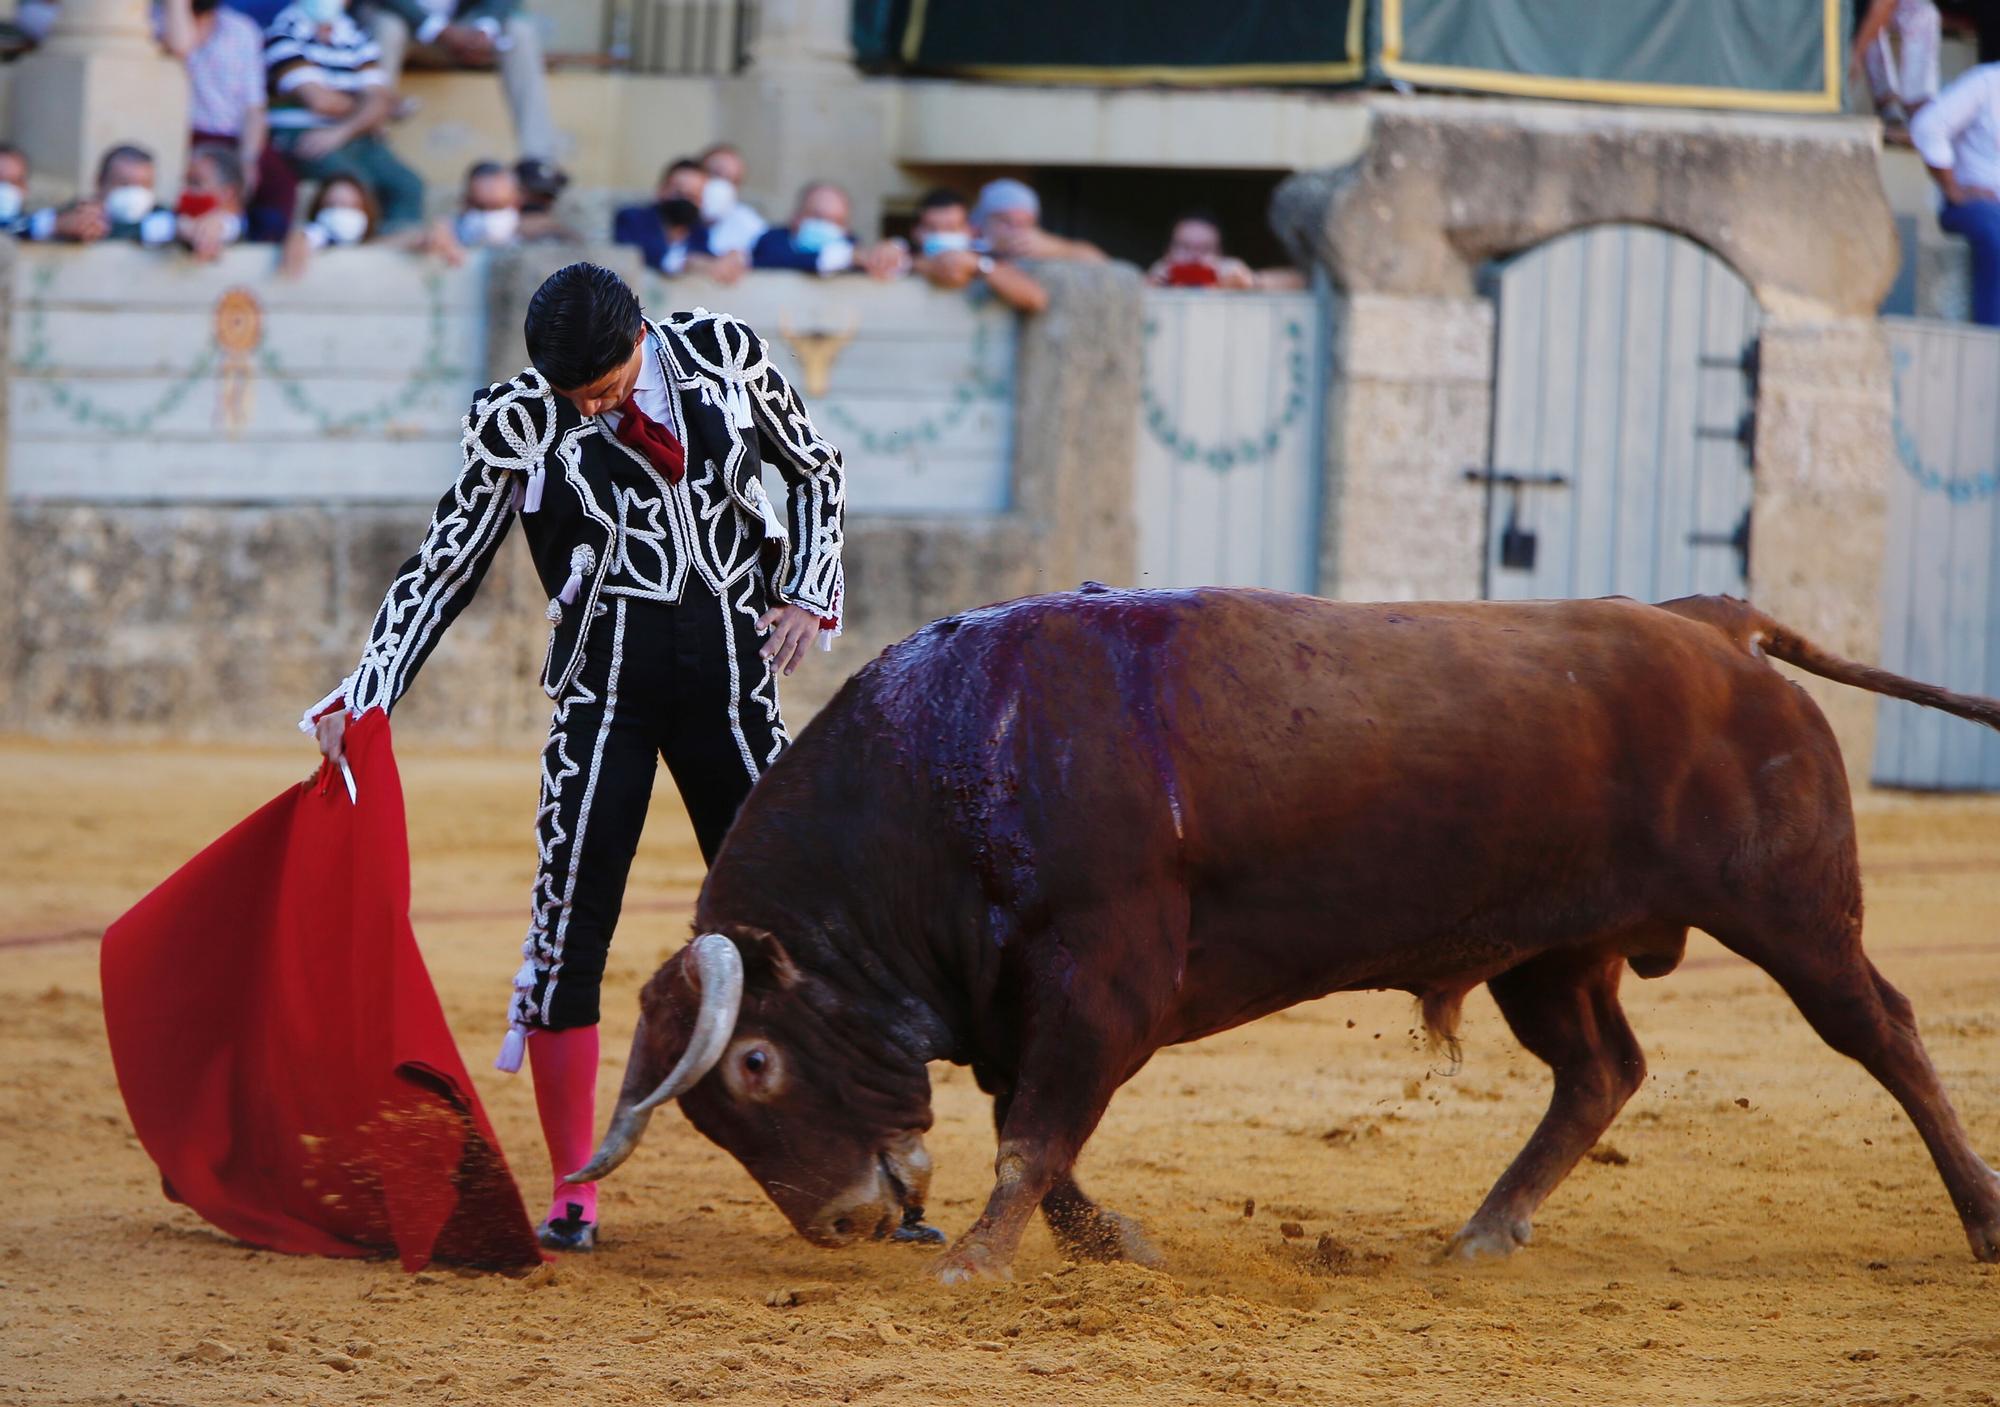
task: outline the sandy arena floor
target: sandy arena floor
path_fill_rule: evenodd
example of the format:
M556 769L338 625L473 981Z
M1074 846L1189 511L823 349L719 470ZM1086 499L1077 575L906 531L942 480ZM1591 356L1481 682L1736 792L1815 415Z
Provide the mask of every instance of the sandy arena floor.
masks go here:
M1158 1058L1121 1096L1084 1156L1084 1185L1145 1221L1169 1258L1164 1271L1064 1266L1038 1224L1010 1285L946 1292L927 1279L928 1253L898 1246L822 1253L799 1241L736 1164L670 1115L605 1191L605 1247L520 1280L271 1255L227 1240L160 1196L156 1173L129 1130L103 1039L94 940L104 924L212 836L308 770L309 753L53 746L0 742L0 996L9 1015L0 1034L0 1404L852 1402L923 1403L1993 1403L2000 1399L2000 1267L1975 1265L1922 1147L1885 1092L1820 1044L1770 981L1698 935L1679 974L1625 989L1654 1074L1608 1137L1625 1161L1586 1162L1541 1213L1536 1244L1505 1264L1463 1268L1436 1255L1527 1135L1547 1098L1545 1070L1515 1046L1483 992L1467 1004L1465 1067L1447 1077L1411 1038L1412 1003L1397 993L1336 997ZM2000 1159L2000 802L1887 798L1863 813L1871 954L1915 1002L1932 1052L1982 1151ZM415 859L416 926L445 1005L532 1205L547 1186L529 1083L491 1072L530 877L533 758L405 757ZM602 1100L614 1093L641 977L680 942L701 866L669 787L662 786L609 977ZM938 1068L934 1219L954 1233L971 1219L988 1186L993 1143L986 1105L964 1071ZM1324 1232L1339 1242L1328 1263L1312 1258Z

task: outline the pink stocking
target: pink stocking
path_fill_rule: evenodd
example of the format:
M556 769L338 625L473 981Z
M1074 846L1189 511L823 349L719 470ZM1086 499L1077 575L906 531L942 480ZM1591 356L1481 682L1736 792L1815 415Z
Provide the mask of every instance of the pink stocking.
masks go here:
M548 1217L558 1220L569 1215L569 1203L579 1204L583 1221L597 1222L597 1184L567 1184L563 1176L586 1165L592 1156L595 1127L595 1096L599 1059L599 1031L595 1024L561 1030L534 1029L528 1041L538 1112L552 1162L555 1191Z

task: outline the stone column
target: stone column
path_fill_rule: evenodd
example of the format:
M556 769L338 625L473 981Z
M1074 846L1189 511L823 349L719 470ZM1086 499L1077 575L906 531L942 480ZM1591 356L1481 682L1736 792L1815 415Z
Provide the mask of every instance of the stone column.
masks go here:
M1484 299L1353 293L1337 302L1325 440L1326 456L1320 559L1320 594L1348 600L1468 599L1479 596L1484 545L1483 490L1463 478L1464 469L1485 464L1491 412L1494 321L1492 304Z
M18 63L9 88L9 130L26 151L38 177L69 192L87 191L94 186L97 163L106 149L121 142L137 143L155 152L159 191L170 195L178 189L183 172L188 128L187 80L183 67L160 49L152 36L146 0L65 0L48 41Z
M19 577L18 557L13 548L13 504L9 488L11 431L9 416L14 353L10 338L14 320L17 261L15 240L0 240L0 597L6 604L0 607L0 717L19 727L21 721L14 712L21 663L18 647L20 604L31 587Z
M1850 317L1796 318L1770 315L1761 330L1757 407L1750 593L1754 604L1827 650L1871 664L1880 658L1882 582L1886 550L1887 492L1894 465L1892 370L1886 339L1875 320ZM1878 704L1876 696L1789 670L1820 704L1840 742L1854 787L1865 788L1872 757Z
M845 188L853 201L853 226L864 239L873 237L879 225L884 196L903 180L890 155L895 146L896 84L866 81L855 67L850 31L851 5L844 0L765 0L748 72L718 86L718 130L743 151L748 174L744 195L773 222L788 220L800 189L808 180L830 180Z

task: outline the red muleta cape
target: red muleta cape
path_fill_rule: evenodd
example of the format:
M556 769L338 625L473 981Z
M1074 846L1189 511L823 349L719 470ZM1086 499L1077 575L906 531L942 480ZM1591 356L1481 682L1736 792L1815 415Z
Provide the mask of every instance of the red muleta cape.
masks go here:
M542 1261L526 1210L445 1021L409 924L409 857L402 795L386 715L376 709L349 726L345 744L359 799L352 804L337 768L289 789L196 856L106 931L101 960L104 1012L117 1076L138 1137L160 1169L166 1193L234 1237L275 1251L363 1257L394 1250L407 1271L441 1260L510 1270Z

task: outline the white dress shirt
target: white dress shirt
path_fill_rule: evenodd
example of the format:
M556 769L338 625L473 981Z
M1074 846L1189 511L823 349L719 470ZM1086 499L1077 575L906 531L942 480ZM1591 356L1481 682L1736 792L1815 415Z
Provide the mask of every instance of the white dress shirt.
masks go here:
M670 400L668 387L661 366L663 352L650 328L646 334L640 370L633 392L633 399L642 412L678 438L684 439ZM603 420L615 433L622 421L622 414L615 409L604 413Z
M1975 66L1953 82L1917 113L1910 123L1911 141L1927 165L1936 170L1952 170L1959 184L2000 192L2000 62Z

